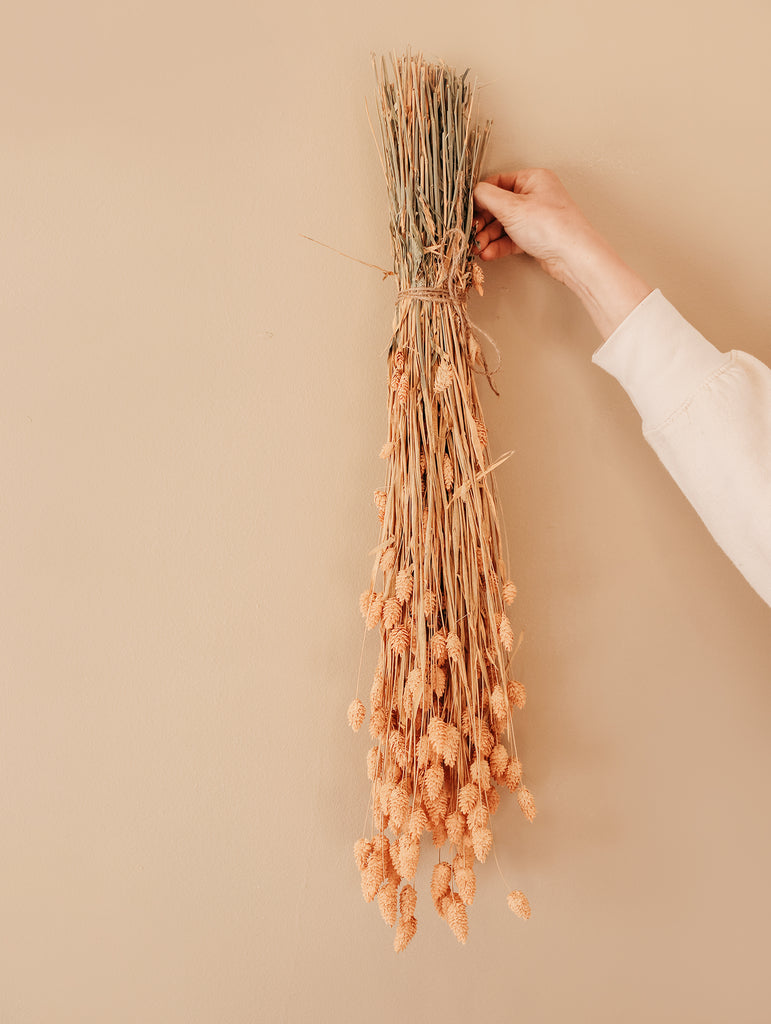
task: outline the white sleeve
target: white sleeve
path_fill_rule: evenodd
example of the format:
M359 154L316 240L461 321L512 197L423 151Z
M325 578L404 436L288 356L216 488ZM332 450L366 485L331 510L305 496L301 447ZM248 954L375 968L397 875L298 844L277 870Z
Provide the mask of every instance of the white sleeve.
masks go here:
M644 298L594 353L591 361L616 378L630 397L642 419L642 433L722 549L765 602L771 605L771 368L743 351L720 352L695 329L657 289Z

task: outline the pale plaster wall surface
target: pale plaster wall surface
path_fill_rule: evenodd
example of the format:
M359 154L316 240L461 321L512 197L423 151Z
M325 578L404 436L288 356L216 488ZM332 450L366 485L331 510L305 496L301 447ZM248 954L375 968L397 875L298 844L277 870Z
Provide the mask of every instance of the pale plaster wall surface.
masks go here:
M5 1024L243 1024L250 1022L444 1022L762 1024L771 1020L768 986L771 836L771 613L716 545L642 437L638 415L617 383L589 361L600 337L576 298L523 257L487 267L487 292L470 311L501 347L500 399L482 389L492 452L517 451L497 472L519 594L512 618L526 636L516 659L529 696L516 736L539 813L530 825L507 794L495 820L496 852L507 883L528 893L534 916L524 923L505 907L505 886L491 858L480 869L467 946L460 946L429 904L429 845L418 875L418 935L398 958L375 905L363 902L351 850L367 811L366 730L354 736L345 723L363 645L358 603L378 533L371 492L383 482L384 356L393 310L393 282L302 238L304 233L368 262L390 266L386 194L363 103L375 94L369 54L412 47L478 76L482 111L495 120L487 170L551 166L616 249L721 350L741 349L771 363L771 136L769 122L771 9L765 2L504 2L278 3L33 2L6 7L0 39L0 359L2 607L0 686L0 1020Z

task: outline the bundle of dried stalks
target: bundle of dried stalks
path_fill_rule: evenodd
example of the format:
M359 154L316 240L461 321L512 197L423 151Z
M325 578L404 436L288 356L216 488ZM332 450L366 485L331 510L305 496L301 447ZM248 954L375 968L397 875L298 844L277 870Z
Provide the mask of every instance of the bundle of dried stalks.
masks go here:
M380 656L370 695L368 774L372 784L372 838L361 837L353 847L366 901L376 900L387 924L397 926L393 948L403 950L416 932L414 886L422 832L430 831L440 856L430 883L433 903L461 943L467 941L467 909L475 895L474 860L484 862L492 847L491 819L499 805L498 785L509 787L530 822L536 813L514 742L512 716L526 701L524 685L510 676L515 636L507 611L517 592L505 569L503 529L474 372L489 374L466 311L467 292L473 284L482 295L483 274L472 258L474 192L492 123L475 124L472 117L475 88L445 64L432 64L410 54L391 58L391 78L384 58L374 58L381 144L378 148L390 198L390 229L398 294L388 361L388 436L379 454L386 462L386 486L374 494L381 537L369 586L360 601L367 628L380 630ZM507 893L508 906L523 918L531 916L528 900L520 890ZM351 727L358 731L367 715L358 692L347 712ZM440 858L443 845L450 845L446 861Z

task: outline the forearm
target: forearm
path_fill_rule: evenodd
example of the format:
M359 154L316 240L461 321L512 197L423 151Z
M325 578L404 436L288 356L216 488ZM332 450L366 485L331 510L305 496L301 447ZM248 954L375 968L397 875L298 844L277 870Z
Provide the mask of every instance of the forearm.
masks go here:
M599 331L604 342L626 317L653 289L623 261L602 236L593 229L587 228L568 241L562 256L564 271L562 277L566 285L579 297Z
M641 415L643 435L719 545L761 597L771 606L771 375L771 369L749 353L736 350L724 353L711 343L656 289L643 299L594 353L591 361L616 378Z

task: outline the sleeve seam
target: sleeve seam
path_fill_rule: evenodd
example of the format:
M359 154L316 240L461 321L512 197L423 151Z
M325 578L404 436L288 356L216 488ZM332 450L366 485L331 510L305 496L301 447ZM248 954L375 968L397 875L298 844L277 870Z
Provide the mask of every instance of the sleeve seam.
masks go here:
M698 396L702 390L732 366L735 360L737 354L735 350L731 350L726 361L710 373L702 382L698 387L695 392L686 399L659 424L655 427L643 430L643 437L648 438L657 432L664 429L674 418L678 416L688 408Z

